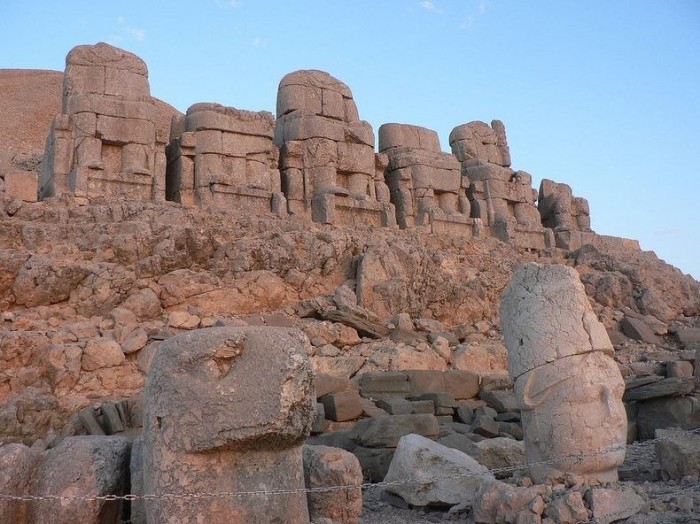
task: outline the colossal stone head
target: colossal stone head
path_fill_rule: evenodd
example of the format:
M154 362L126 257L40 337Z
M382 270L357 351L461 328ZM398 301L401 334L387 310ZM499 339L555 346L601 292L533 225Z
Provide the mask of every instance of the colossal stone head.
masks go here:
M563 265L540 265L531 263L520 267L503 293L500 313L503 333L508 351L509 372L515 381L515 394L521 408L527 460L532 477L537 482L560 478L566 474L573 474L589 482L608 482L617 480L617 467L624 460L626 435L626 415L622 401L624 382L612 355L612 346L605 330L594 314L575 270Z

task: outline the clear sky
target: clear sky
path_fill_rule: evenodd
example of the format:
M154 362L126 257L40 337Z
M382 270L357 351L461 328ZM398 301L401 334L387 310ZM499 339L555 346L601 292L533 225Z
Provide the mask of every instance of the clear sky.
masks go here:
M104 41L136 53L148 63L152 94L183 111L193 103L207 101L245 109L274 111L277 85L284 74L299 69L322 69L350 85L362 117L377 129L382 123L395 122L425 126L439 132L443 149L449 151L447 137L454 126L474 120L502 119L506 125L514 168L531 172L536 188L543 177L570 184L575 194L589 199L593 228L600 233L639 239L642 247L700 280L700 59L700 0L687 0L186 0L101 2L93 0L0 0L0 68L64 69L65 56L73 46Z

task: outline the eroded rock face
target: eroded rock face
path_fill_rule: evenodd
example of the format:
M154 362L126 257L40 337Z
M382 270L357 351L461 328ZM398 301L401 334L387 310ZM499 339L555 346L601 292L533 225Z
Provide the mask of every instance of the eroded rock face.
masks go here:
M379 129L379 149L389 157L386 177L391 193L391 199L396 207L398 224L402 228L409 228L418 225L433 224L438 221L454 222L470 233L473 225L469 217L469 202L466 195L469 181L461 176L459 163L453 155L441 151L438 136L435 131L418 126L392 123L382 125Z
M509 372L515 381L515 393L522 411L527 461L534 481L541 482L570 473L592 482L605 482L617 480L617 466L623 462L626 430L626 416L622 400L624 383L616 363L612 358L612 346L602 325L595 317L575 270L561 265L544 266L532 263L520 267L503 293L500 313L503 333L508 351Z
M486 485L496 482L492 474L475 460L461 451L449 448L417 434L409 434L400 439L388 472L384 480L389 483L399 480L398 484L387 486L387 491L399 496L410 504L418 506L439 505L447 506L462 503L471 504L477 492Z
M315 521L321 518L331 519L335 522L350 524L358 523L362 508L362 490L361 486L363 481L362 470L357 457L351 453L342 449L321 445L305 445L303 449L304 459L304 470L307 489L316 489L320 491L310 492L307 495L310 517ZM322 488L331 488L345 485L347 489L330 489L324 492Z
M297 331L279 328L226 327L200 330L174 337L162 343L154 358L146 388L146 402L144 428L144 492L153 494L199 492L207 493L304 488L301 444L309 433L315 408L311 368L304 351L303 335ZM196 499L186 498L163 498L147 502L146 507L149 522L195 522L202 517L209 522L260 522L263 515L266 522L309 522L305 494L301 491L293 494L257 495L253 497L226 496Z

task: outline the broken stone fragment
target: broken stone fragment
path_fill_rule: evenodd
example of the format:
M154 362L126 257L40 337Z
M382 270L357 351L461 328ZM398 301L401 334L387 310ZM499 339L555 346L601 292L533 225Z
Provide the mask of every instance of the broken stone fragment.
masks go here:
M316 490L307 493L310 518L314 521L319 518L331 519L335 522L350 524L357 523L362 509L362 487L363 478L361 466L357 458L351 453L342 449L319 445L304 445L303 450L305 483L308 490ZM326 491L322 488L333 488Z
M479 490L484 486L495 482L493 475L475 460L461 451L446 447L420 435L410 434L401 438L384 481L388 483L399 481L394 485L387 486L386 491L399 496L411 505L419 506L438 505L449 506L461 503L471 503Z

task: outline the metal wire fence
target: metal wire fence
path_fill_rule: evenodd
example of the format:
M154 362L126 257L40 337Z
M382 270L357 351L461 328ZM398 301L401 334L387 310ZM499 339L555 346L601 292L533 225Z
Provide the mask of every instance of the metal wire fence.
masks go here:
M390 481L368 482L357 484L319 486L303 488L236 491L168 493L151 494L99 495L17 495L0 493L0 501L33 502L47 501L62 504L74 502L99 502L120 501L127 502L161 500L175 500L182 499L195 501L209 499L243 497L259 497L321 493L331 493L337 491L383 489L404 485L422 485L442 481L456 480L462 478L485 475L482 473L465 471L457 474L434 476L420 480L411 479ZM530 466L574 464L581 460L622 450L645 448L665 440L674 440L670 437L660 437L653 439L609 448L601 452L576 454L554 460L543 461L520 465L489 469L488 471L495 476L527 470ZM626 508L624 511L606 514L581 523L599 524L603 522L610 522L629 514L630 508ZM684 493L700 491L700 483L696 482L682 489L674 488L673 495L677 496ZM700 434L700 428L693 430L678 430L689 435ZM643 502L633 513L640 511L647 506L649 502ZM131 520L121 521L121 524L130 524Z

